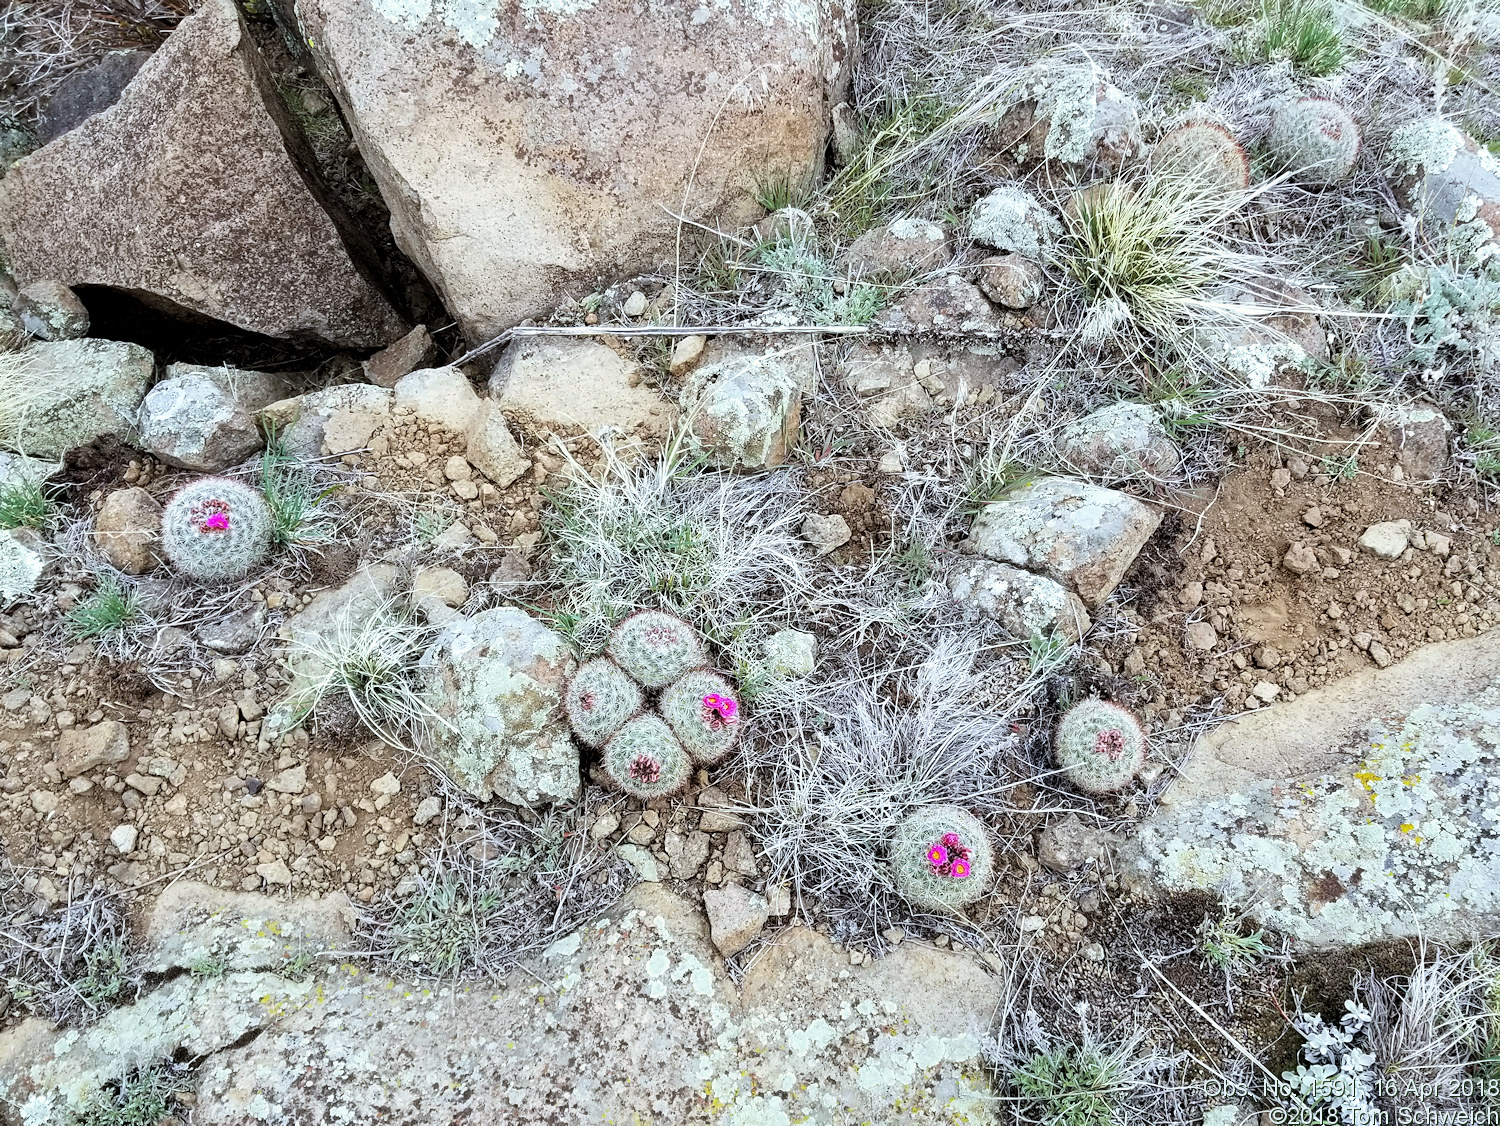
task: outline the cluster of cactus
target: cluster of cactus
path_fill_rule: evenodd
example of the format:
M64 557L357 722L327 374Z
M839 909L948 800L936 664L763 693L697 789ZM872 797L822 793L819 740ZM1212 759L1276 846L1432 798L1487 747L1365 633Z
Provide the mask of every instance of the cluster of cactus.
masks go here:
M707 665L707 657L701 640L689 624L670 614L648 610L630 615L616 627L608 646L609 655L642 686L651 689L663 688L688 672Z
M1153 163L1159 170L1170 174L1192 176L1208 186L1226 193L1245 189L1249 183L1249 161L1243 148L1228 129L1211 121L1191 121L1168 131L1157 141L1152 154Z
M266 557L272 541L272 514L260 491L239 481L222 477L203 477L183 486L169 500L162 514L161 536L163 549L176 571L196 581L209 584L229 582L242 578Z
M603 771L623 792L645 800L671 793L684 783L693 764L714 764L736 745L745 715L733 684L710 668L702 639L687 622L661 611L641 611L628 617L613 630L604 656L583 663L566 688L565 707L574 734L590 747L603 747ZM646 690L661 690L654 710L648 710Z
M953 912L983 896L994 872L993 849L988 832L978 818L956 806L930 806L913 811L896 827L889 848L897 890L910 904L921 909Z
M1316 185L1329 185L1344 181L1353 170L1359 153L1361 141L1360 130L1348 111L1336 102L1324 98L1304 97L1283 105L1276 111L1266 138L1266 147L1271 156L1285 168L1293 170L1300 182Z
M1086 793L1101 794L1119 791L1129 785L1144 764L1147 744L1145 733L1136 717L1124 707L1096 698L1090 698L1079 702L1067 711L1059 722L1054 742L1056 762L1070 783Z
M632 719L608 740L604 747L603 767L606 774L624 793L643 801L647 801L677 792L686 784L692 768L691 759L665 722L659 716L647 713Z

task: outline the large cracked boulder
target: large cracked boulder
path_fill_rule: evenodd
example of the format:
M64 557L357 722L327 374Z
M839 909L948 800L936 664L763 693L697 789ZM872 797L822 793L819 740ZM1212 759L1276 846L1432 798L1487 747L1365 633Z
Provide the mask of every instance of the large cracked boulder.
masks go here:
M428 724L431 753L460 787L483 801L492 798L524 806L575 800L580 788L579 754L561 707L562 693L577 664L565 639L518 609L504 606L448 624L422 657L425 702L436 718Z
M108 434L134 443L138 410L154 372L155 361L151 352L136 344L87 338L34 344L20 352L0 355L0 372L8 385L8 401L0 415L0 443L11 450L54 461L70 450Z
M1076 593L1088 608L1097 609L1118 585L1138 553L1162 520L1159 512L1131 495L1066 478L1052 477L1019 483L1000 499L986 505L975 518L971 532L960 549L1046 576Z
M147 952L152 968L180 966L204 952L223 958L231 969L216 980L181 973L85 1031L62 1031L36 1019L0 1035L0 1103L29 1107L28 1126L62 1126L93 1093L138 1065L179 1054L197 1057L196 1126L309 1126L316 1123L371 1122L456 1126L460 1123L887 1123L986 1126L999 1121L981 1052L1006 991L974 956L906 943L875 963L851 968L847 953L810 928L789 928L756 959L738 989L715 952L702 910L657 884L637 886L604 916L559 939L500 982L478 989L421 989L350 963L295 982L271 972L288 943L246 937L299 925L317 939L331 936L315 915L342 910L336 903L287 904L260 897L210 896L202 906L215 914L170 910L171 949Z
M320 183L313 158L279 101L272 79L231 0L204 0L139 71L115 104L16 164L0 185L0 239L10 270L21 285L46 277L73 286L117 287L168 311L188 310L259 333L358 348L379 346L402 335L407 327L375 282L375 256Z
M741 224L761 213L752 199L759 185L787 179L797 183L819 170L831 118L852 59L854 5L843 0L814 0L776 5L730 0L711 5L639 4L626 0L508 6L392 2L388 0L300 0L296 10L304 33L392 213L395 240L437 289L471 341L485 338L594 288L596 277L628 275L672 259L681 214L689 220Z
M1500 632L1432 646L1387 669L1369 669L1284 703L1248 714L1203 738L1151 822L1124 846L1122 862L1138 892L1200 890L1213 892L1306 947L1330 948L1412 937L1462 943L1490 936L1500 929Z

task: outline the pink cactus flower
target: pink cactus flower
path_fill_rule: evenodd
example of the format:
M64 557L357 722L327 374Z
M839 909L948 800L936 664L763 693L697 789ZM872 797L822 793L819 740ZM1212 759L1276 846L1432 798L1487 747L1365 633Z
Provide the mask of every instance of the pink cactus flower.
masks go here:
M1096 754L1104 756L1111 762L1118 761L1124 753L1125 749L1124 737L1118 729L1111 728L1101 731L1097 734L1094 749Z
M945 848L940 844L934 844L927 852L926 857L933 866L940 869L948 863L948 854Z
M719 711L725 720L734 720L737 710L737 703L734 699L727 697L720 698Z
M221 511L210 514L205 520L203 526L203 531L226 531L229 527L229 518L227 513Z
M965 878L969 876L970 872L970 867L968 861L963 859L958 859L952 862L950 870L950 875L954 878Z

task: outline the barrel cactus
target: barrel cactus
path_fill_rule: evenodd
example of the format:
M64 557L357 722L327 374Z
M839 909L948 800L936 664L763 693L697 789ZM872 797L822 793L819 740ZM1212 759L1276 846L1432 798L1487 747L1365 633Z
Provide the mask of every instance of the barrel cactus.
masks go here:
M630 615L617 626L609 642L608 652L617 664L640 684L649 689L662 688L694 669L707 665L707 657L701 640L689 624L677 617L660 611L648 610Z
M693 670L677 680L662 693L659 703L660 713L696 763L711 764L723 758L735 746L744 718L743 709L735 694L735 689L726 679L709 670Z
M1360 130L1348 111L1336 102L1325 98L1305 97L1285 104L1275 112L1266 141L1267 150L1282 166L1293 171L1300 182L1316 185L1335 184L1347 178L1355 166L1361 143Z
M183 486L167 502L161 520L162 549L178 572L201 583L221 583L241 579L267 556L272 539L272 519L269 507L260 491L239 481L222 477L202 477Z
M675 793L686 784L692 769L691 759L665 722L656 714L645 714L632 719L605 744L603 756L603 768L607 777L627 795L646 801Z
M564 705L574 734L586 745L599 747L642 710L643 695L638 685L609 658L601 657L582 664L569 683L564 699Z
M994 873L993 849L988 832L977 818L957 806L934 806L917 809L898 824L889 847L897 890L910 904L921 909L954 912L982 896Z
M1169 131L1158 140L1152 151L1152 160L1158 170L1171 174L1192 176L1212 188L1227 192L1243 190L1249 185L1249 163L1244 150L1227 128L1211 121L1191 121Z
M1144 764L1147 741L1140 723L1130 711L1113 703L1091 697L1076 704L1065 713L1058 725L1055 740L1056 761L1067 779L1080 790L1093 795L1118 791L1129 785Z

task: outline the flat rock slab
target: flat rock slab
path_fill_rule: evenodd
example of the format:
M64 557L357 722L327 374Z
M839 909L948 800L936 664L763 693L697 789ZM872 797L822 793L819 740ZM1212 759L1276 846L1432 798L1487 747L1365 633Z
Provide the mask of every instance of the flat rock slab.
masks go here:
M168 1057L180 1045L208 1056L198 1070L196 1122L203 1126L298 1126L344 1122L431 1124L536 1122L701 1124L899 1122L922 1126L997 1122L979 1052L1005 991L974 957L907 944L872 965L850 967L847 954L807 928L789 928L752 965L738 991L715 954L702 911L657 885L640 885L600 919L559 940L526 967L496 985L427 989L344 966L297 984L267 973L232 972L210 983L183 974L79 1036L34 1020L0 1036L0 1096L57 1110L27 1121L37 1126L65 1122L61 1110L140 1061Z
M1161 515L1147 504L1127 494L1070 479L1053 477L1019 483L1001 499L986 505L976 517L969 538L961 545L962 550L1042 574L1075 591L1089 609L1097 609L1116 587L1160 522Z
M1485 937L1500 929L1500 631L1428 647L1388 669L1369 669L1275 707L1247 714L1203 739L1153 820L1124 846L1122 859L1139 891L1201 889L1215 892L1308 947L1329 948L1411 936L1458 942Z
M384 0L299 0L297 19L392 213L392 230L401 248L433 283L471 341L480 340L592 290L599 276L623 277L673 259L681 213L692 223L720 219L728 229L759 217L755 187L788 176L793 183L820 169L830 121L854 53L853 6L832 0L779 4L734 0L691 8L610 0L511 5L395 3ZM773 96L761 96L759 76L775 73Z
M402 335L408 328L373 281L374 256L316 179L316 165L282 107L268 71L231 0L205 0L142 67L114 104L16 164L0 184L0 238L10 270L21 285L48 277L72 286L111 286L136 292L149 302L185 309L259 333L359 348L379 346Z

